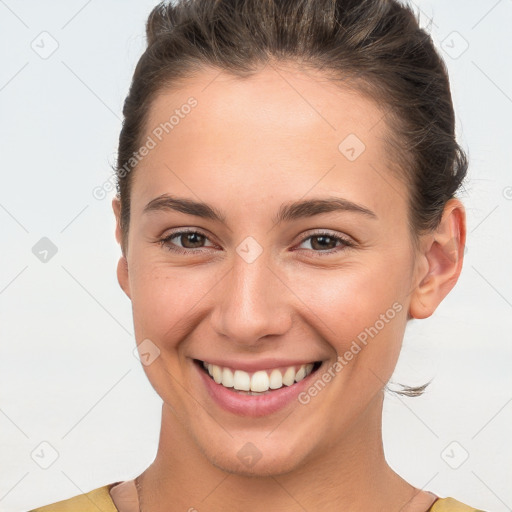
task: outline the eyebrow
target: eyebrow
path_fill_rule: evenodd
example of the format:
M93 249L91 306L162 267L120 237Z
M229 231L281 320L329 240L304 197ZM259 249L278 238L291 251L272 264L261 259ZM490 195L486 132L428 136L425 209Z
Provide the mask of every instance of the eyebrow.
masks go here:
M272 218L273 224L278 224L304 218L312 217L320 214L338 211L355 212L366 216L373 219L377 219L377 215L374 212L363 206L342 198L329 197L327 198L316 198L288 203L281 205L277 215ZM143 214L159 211L175 211L226 224L226 215L222 212L214 207L206 203L167 194L163 194L150 201L143 210Z

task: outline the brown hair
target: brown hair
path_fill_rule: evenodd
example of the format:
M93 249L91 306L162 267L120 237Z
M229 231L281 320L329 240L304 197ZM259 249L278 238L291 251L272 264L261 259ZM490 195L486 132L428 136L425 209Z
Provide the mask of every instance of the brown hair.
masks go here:
M467 157L455 139L455 119L447 70L428 33L421 29L412 9L394 0L179 0L172 3L162 2L153 9L147 21L147 48L138 62L123 110L124 120L119 140L117 167L117 192L121 202L122 250L126 252L130 213L131 168L126 165L140 146L146 133L148 112L155 95L164 89L179 86L180 81L206 68L216 68L238 77L245 77L255 73L270 61L297 64L303 69L319 70L335 83L350 87L369 96L384 110L389 133L386 141L390 161L409 187L409 221L412 238L416 243L420 234L437 228L446 202L455 195L465 178L468 166ZM420 395L427 385L416 387L402 386L404 390L394 392L410 396Z

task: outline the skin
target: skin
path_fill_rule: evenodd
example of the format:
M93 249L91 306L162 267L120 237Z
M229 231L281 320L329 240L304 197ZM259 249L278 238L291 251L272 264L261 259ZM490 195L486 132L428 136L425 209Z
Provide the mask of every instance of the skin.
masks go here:
M131 300L137 344L149 338L161 353L144 371L163 401L161 435L156 459L141 477L144 511L183 510L232 510L260 511L264 510L303 511L366 510L425 512L433 501L432 495L413 487L388 467L383 450L381 422L384 387L395 369L408 319L429 317L455 284L461 271L466 231L464 206L456 199L448 201L438 230L422 236L415 248L407 222L409 190L392 169L383 140L387 129L383 110L356 91L336 87L320 75L284 65L269 65L245 81L207 68L175 89L163 91L155 98L149 114L147 135L193 95L199 103L137 166L133 182L128 243L118 265L118 282ZM295 401L284 409L260 418L247 418L223 410L210 399L191 360L234 358L243 361L269 357L323 361L320 375L350 348L352 341L397 302L402 308L307 406ZM309 198L342 197L374 211L376 219L355 212L337 211L274 225L272 218L283 203ZM178 212L165 211L142 214L145 204L164 193L209 203L224 213L227 225ZM175 237L171 242L190 253L177 255L157 241L180 228L197 228L206 238ZM349 161L337 148L353 132L367 147L355 161ZM235 250L250 235L264 250L250 265ZM251 468L243 464L236 453L250 441L262 456ZM320 246L315 229L354 241L353 248L332 241ZM121 244L120 203L116 197L112 204L117 219L116 238Z

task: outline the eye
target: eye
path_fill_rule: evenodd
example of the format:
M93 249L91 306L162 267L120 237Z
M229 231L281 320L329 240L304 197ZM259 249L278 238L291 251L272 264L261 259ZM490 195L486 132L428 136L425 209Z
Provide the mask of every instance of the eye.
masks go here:
M196 250L203 248L202 244L207 240L209 240L206 235L196 230L189 230L185 231L181 231L172 233L164 238L157 241L163 247L164 247L170 251L182 254L188 254L192 252L202 252ZM182 244L182 248L171 241L177 239Z
M204 252L199 249L214 247L216 245L206 246L203 244L210 239L203 233L199 231L190 229L192 230L184 230L172 233L165 237L156 241L163 247L172 252L185 255L197 252ZM328 255L340 252L346 248L355 246L355 243L347 238L343 237L327 232L318 232L303 239L300 244L310 243L312 252L319 256ZM182 245L180 246L173 242L174 238Z
M343 250L347 247L354 247L355 243L347 238L343 237L327 232L318 232L303 239L300 245L307 243L309 243L314 253L319 256L330 255L334 253L337 253ZM341 248L336 249L337 245L341 243Z

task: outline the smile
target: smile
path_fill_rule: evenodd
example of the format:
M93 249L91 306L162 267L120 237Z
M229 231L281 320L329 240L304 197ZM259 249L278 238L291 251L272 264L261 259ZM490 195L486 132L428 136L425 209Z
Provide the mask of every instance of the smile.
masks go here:
M216 383L224 387L243 394L256 395L267 394L284 387L289 387L301 381L319 367L322 362L313 362L300 365L260 370L251 373L243 370L220 366L203 361L200 361L204 370L211 378Z

